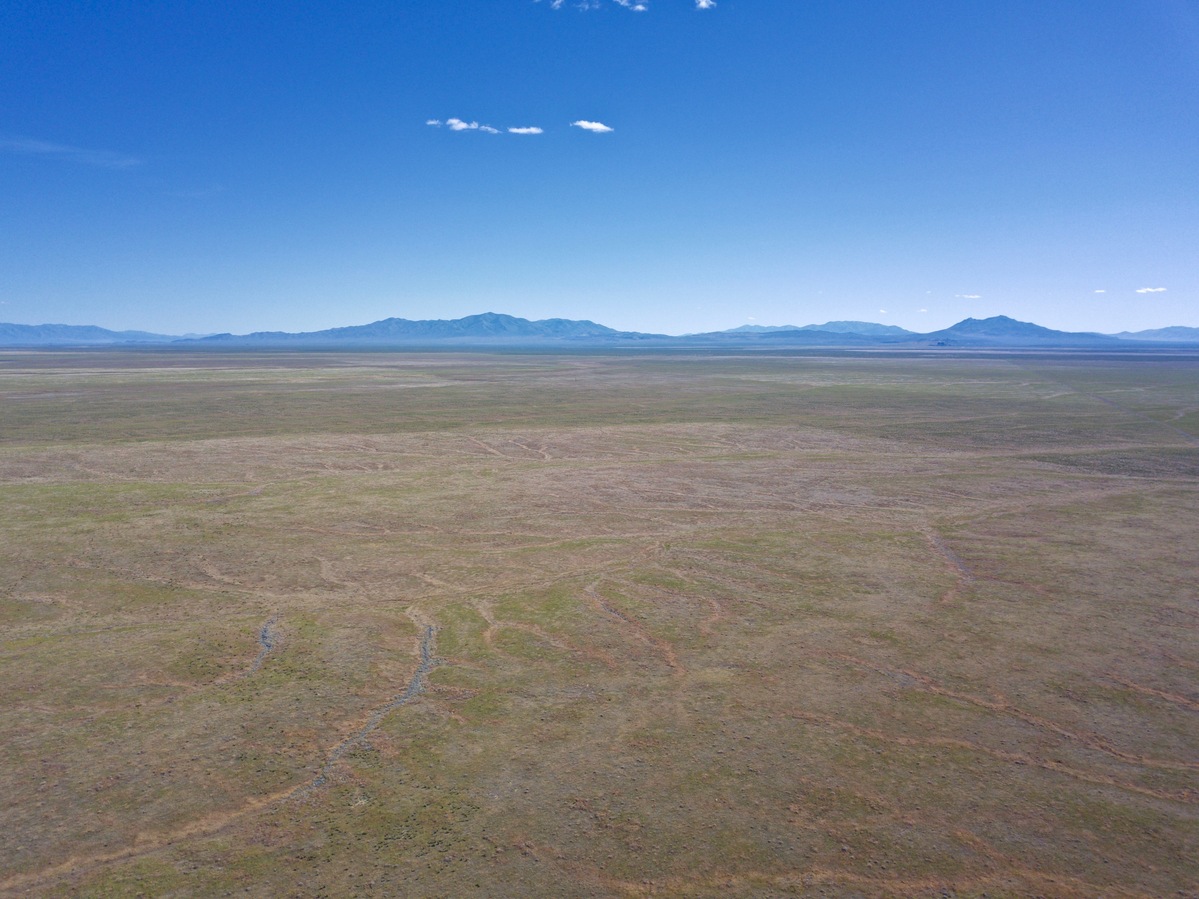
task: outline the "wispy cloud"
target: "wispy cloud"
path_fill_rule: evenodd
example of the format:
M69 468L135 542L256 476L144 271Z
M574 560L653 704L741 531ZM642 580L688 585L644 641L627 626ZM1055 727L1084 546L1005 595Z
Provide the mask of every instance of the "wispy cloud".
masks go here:
M1093 291L1096 294L1105 294L1107 291L1104 289L1097 289Z
M965 295L959 294L954 296L955 298L968 299L980 299L982 295L972 294Z
M111 169L129 169L142 165L142 159L111 151L87 149L29 138L11 137L0 139L0 151Z
M479 131L491 134L497 134L501 133L499 129L489 125L481 124L476 121L468 122L458 118L454 117L447 119L443 122L437 119L427 119L425 124L434 127L440 127L444 126L455 132L468 131Z
M1145 294L1166 292L1167 288L1161 287L1146 287L1135 290L1139 294Z
M611 0L612 4L633 12L645 12L649 10L650 0ZM606 5L600 0L576 0L570 4L574 8L584 12L600 9ZM695 0L696 9L705 10L716 7L716 0ZM566 6L566 0L549 0L548 4L551 9L560 10ZM533 0L538 3L544 0Z
M584 130L595 133L608 133L614 131L614 129L602 123L598 122L584 120L580 120L571 123L572 127L578 127Z
M614 4L628 10L636 12L648 12L650 0L611 0ZM582 11L589 11L599 9L604 5L600 0L576 0L571 6ZM695 8L699 10L707 10L714 9L717 5L716 0L695 0ZM550 0L549 7L555 10L561 10L566 4L566 0ZM542 3L542 0L534 0L534 2Z
M485 124L481 124L476 121L467 121L454 117L443 120L430 118L426 120L425 125L433 127L445 127L452 131L458 132L471 131L477 131L490 134L502 134L501 129ZM531 135L544 133L540 127L532 126L512 127L505 129L509 133L523 135Z

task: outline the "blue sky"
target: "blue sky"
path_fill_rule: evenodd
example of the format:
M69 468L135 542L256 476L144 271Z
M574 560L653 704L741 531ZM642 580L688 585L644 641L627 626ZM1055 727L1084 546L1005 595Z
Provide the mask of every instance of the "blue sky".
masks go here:
M1114 331L1199 322L1199 7L1197 0L728 0L437 0L398 2L44 2L6 0L0 20L0 321L85 323L170 333L323 328L388 318L451 318L491 310L529 317L589 318L615 327L677 333L737 326L865 319L929 331L969 316L1004 314L1066 329Z

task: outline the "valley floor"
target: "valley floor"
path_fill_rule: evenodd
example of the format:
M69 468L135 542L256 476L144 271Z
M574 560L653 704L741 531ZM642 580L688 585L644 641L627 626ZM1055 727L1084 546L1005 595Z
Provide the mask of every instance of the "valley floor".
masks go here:
M1064 354L533 355L114 352L0 352L0 895L747 896L1199 896L1199 356Z

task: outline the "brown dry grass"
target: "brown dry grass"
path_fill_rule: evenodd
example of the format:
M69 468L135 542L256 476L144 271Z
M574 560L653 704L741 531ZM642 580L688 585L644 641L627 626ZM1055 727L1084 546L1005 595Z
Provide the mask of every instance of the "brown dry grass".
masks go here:
M1199 361L1180 357L798 355L794 357L231 354L0 353L0 729L0 892L37 895L804 896L1195 896L1199 873L1199 621L1193 547L1199 544L1199 459L1190 411L1199 406ZM423 693L400 705L431 625L438 659Z

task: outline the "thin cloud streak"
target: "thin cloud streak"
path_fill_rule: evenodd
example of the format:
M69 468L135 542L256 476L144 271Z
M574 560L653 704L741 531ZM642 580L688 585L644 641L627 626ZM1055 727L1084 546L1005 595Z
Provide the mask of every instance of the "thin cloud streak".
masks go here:
M456 132L476 130L491 134L500 134L500 130L489 125L477 123L477 121L467 122L461 119L455 117L446 119L443 124L442 120L434 119L427 119L425 124L434 127L442 127L443 125L451 130Z
M476 131L491 134L500 134L504 132L500 129L486 124L481 124L476 121L467 121L455 117L444 120L430 118L424 122L428 126L440 128L444 126L453 132ZM531 126L511 127L505 129L508 133L520 135L533 135L545 133L540 127Z
M584 130L594 133L611 133L614 129L602 123L593 121L580 120L571 123L571 127L578 127Z
M646 12L649 8L649 0L611 0L614 4L630 11L637 12ZM600 9L603 5L601 0L579 0L571 4L574 8L584 12ZM716 0L695 0L695 9L700 10L707 10L714 9L717 5ZM554 10L560 10L565 7L566 0L550 0L549 7ZM534 0L539 4L543 0Z
M130 169L142 165L142 159L106 150L93 150L28 138L0 138L0 151L76 163L95 167L113 169Z
M1145 294L1166 292L1168 288L1160 287L1144 287L1136 290L1136 293L1141 294Z

